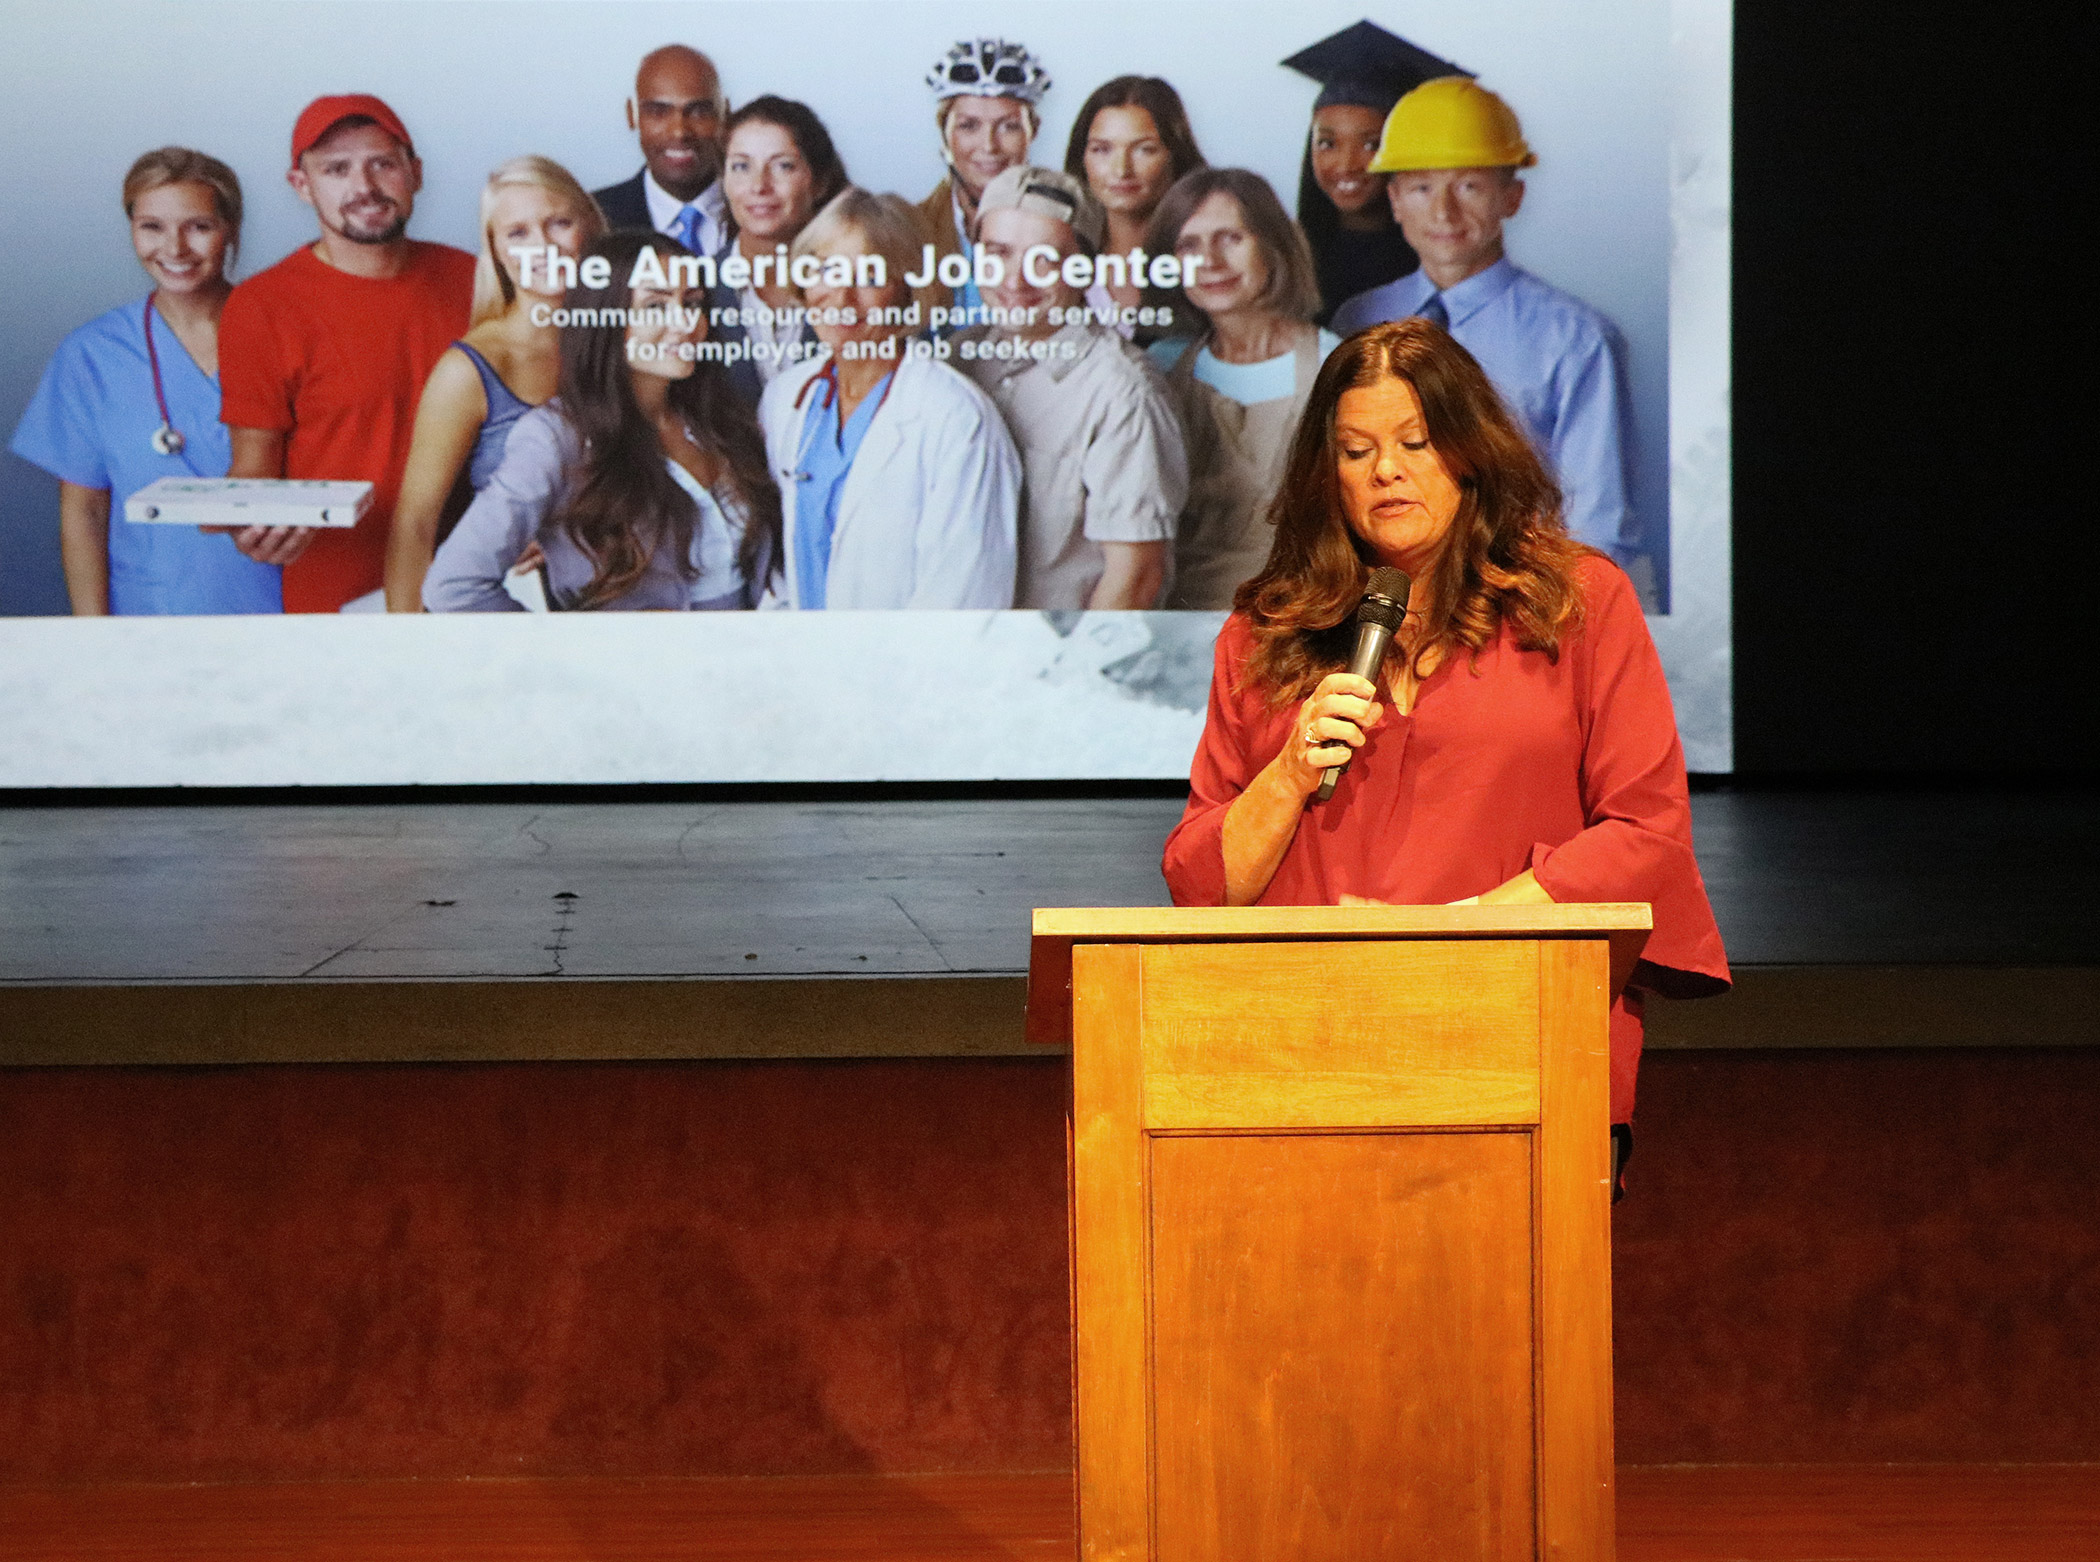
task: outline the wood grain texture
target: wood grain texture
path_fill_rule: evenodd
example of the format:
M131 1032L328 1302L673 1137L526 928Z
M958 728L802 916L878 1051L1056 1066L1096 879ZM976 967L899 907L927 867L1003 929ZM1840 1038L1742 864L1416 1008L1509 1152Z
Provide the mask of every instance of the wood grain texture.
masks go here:
M1219 907L1135 907L1039 908L1034 913L1029 970L1028 1038L1039 1044L1062 1044L1070 1039L1071 953L1076 942L1186 943L1436 938L1454 940L1605 935L1611 941L1613 968L1624 975L1645 943L1653 919L1647 904L1573 904L1538 906Z
M1073 1556L1072 1479L1064 1473L752 1480L474 1480L153 1486L0 1487L0 1529L9 1562L901 1562L1053 1562ZM1620 1469L1620 1553L1627 1562L2100 1562L2100 1466L2090 1465L1682 1466Z
M458 981L296 981L98 986L0 985L0 1067L338 1062L478 1062L750 1057L988 1056L1039 1051L1023 1032L1027 985L1019 976L955 976ZM1646 1052L1717 1048L2091 1047L2100 1037L2100 967L1736 967L1734 991L1716 1000L1647 1006Z
M1281 1082L1274 1074L1206 1072L1165 1076L1147 1083L1145 1125L1148 1130L1239 1129L1339 1129L1402 1123L1411 1126L1521 1125L1538 1117L1536 1073L1520 1076L1482 1070L1450 1069L1392 1075L1324 1071Z
M1618 1536L1620 1562L2100 1562L2100 1465L1989 1465L1899 1464L1620 1467Z
M1646 902L1530 905L1441 905L1214 907L1110 907L1038 908L1033 915L1034 936L1092 942L1187 942L1260 939L1555 936L1647 932L1652 926L1652 913Z
M1071 1359L1061 1167L1065 1064L1046 1054L1025 1058L466 1066L0 1070L0 1481L236 1481L519 1476L780 1476L1058 1467L1071 1462Z
M1038 927L1131 931L1132 941L1074 945L1074 1200L1082 1554L1192 1562L1237 1557L1339 1559L1396 1554L1612 1562L1606 1009L1616 949L1607 913L1590 932L1371 938L1356 931L1364 913L1300 909L1227 920L1250 938L1173 944L1148 937L1203 920L1161 913L1044 913ZM1090 1359L1105 1383L1099 1402L1124 1407L1134 1379L1141 1411L1111 1422L1088 1411ZM1446 908L1379 908L1433 928ZM1097 1547L1089 1504L1115 1516ZM1149 1348L1128 1333L1149 1305ZM1144 1234L1129 1229L1131 1202L1149 1212ZM1114 1454L1089 1452L1094 1435L1108 1437Z
M1156 1137L1151 1167L1158 1561L1356 1562L1381 1557L1448 1557L1500 1562L1533 1556L1530 1149L1523 1132Z
M1071 1460L1063 1058L1029 1060L246 1070L1 1070L0 1459L17 1479L158 1481L853 1471L1044 1468ZM2092 1191L2100 1181L2100 1048L2039 1051L1676 1052L1647 1059L1632 1196L1613 1212L1617 1447L1638 1464L2100 1460L2100 1310Z
M1538 992L1534 946L1514 939L1487 941L1193 944L1145 947L1144 1082L1147 1129L1338 1127L1536 1122L1538 1114Z
M1068 1562L1073 1553L1070 1473L736 1479L499 1480L0 1490L0 1552L11 1562L892 1562Z
M1072 1263L1074 1314L1074 1409L1077 1437L1080 1554L1084 1562L1135 1562L1150 1555L1149 1522L1146 1276L1149 1270L1146 1228L1140 1070L1141 951L1133 946L1089 946L1077 951L1074 963L1072 1125Z
M1608 1115L1608 954L1601 942L1548 941L1537 944L1543 1119L1539 1161L1538 1284L1540 1473L1539 1552L1549 1562L1612 1562L1612 1404Z
M1035 1051L1022 1037L1025 984L1014 977L952 977L538 981L306 982L95 987L0 987L0 1065L360 1063L1002 1055Z
M1629 1464L2100 1462L2100 1048L2054 1049L1678 1052L1648 1058L1629 1198L1614 1211L1617 1451Z

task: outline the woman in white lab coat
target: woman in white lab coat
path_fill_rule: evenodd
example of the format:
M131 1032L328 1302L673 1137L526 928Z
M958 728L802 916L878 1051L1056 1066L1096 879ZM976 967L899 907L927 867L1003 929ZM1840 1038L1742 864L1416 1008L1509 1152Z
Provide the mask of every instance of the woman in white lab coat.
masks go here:
M1013 605L1022 465L997 407L970 380L931 356L932 343L909 339L921 317L906 276L920 261L924 242L908 204L849 186L816 216L793 244L791 272L828 354L784 369L767 388L759 409L770 461L782 498L787 578L773 605L810 609L999 609Z

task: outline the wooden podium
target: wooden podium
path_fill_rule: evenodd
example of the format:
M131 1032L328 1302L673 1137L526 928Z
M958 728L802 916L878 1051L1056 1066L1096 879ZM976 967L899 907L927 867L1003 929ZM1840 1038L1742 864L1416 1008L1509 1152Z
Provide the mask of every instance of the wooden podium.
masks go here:
M1035 914L1028 1021L1035 1040L1071 1042L1070 1170L1080 1556L1087 1562L1500 1562L1504 1559L1609 1562L1613 1555L1607 1007L1651 927L1646 905L1040 910Z

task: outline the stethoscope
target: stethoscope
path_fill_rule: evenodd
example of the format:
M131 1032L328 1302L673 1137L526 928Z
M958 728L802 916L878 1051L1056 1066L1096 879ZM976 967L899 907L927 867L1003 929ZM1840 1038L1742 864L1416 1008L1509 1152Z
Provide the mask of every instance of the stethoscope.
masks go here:
M814 404L818 412L828 411L837 401L839 392L836 358L828 358L822 370L805 383L795 398L794 407L799 412L814 390L821 389L823 394ZM869 415L870 423L879 413L895 383L896 373L894 369L885 376L880 393ZM799 483L811 481L813 473L803 470L795 470L787 474ZM813 427L809 436L812 442L819 435ZM844 435L844 422L842 418L840 433Z
M153 330L154 307L150 294L144 304L143 326L155 396L160 422L149 438L155 453L164 456L182 456L186 447L186 438L172 423L166 398ZM185 457L184 464L195 471L193 464Z

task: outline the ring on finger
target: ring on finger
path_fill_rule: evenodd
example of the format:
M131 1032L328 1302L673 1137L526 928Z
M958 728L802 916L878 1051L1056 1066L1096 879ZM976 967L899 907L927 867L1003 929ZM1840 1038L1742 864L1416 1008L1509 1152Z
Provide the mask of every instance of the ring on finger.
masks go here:
M1314 727L1309 724L1305 731L1305 741L1308 747L1319 747L1324 746L1323 740L1318 736Z

